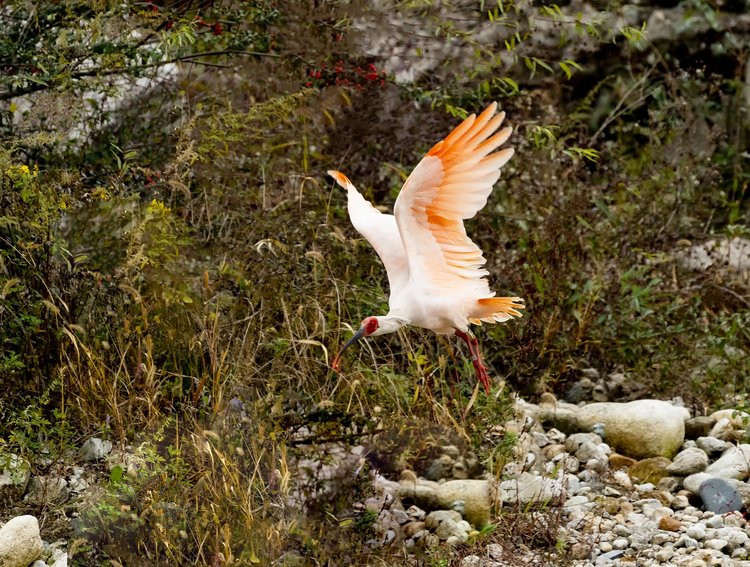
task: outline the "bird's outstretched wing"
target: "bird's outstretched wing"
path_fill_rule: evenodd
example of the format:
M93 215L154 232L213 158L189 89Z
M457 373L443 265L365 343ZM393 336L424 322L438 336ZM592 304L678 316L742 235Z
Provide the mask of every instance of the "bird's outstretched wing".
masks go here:
M327 173L333 177L338 184L347 189L348 197L348 210L351 222L357 231L373 246L384 265L387 272L391 294L405 287L409 279L409 269L405 251L394 216L382 213L373 207L357 190L347 177L338 171L331 170Z
M500 169L513 155L513 148L496 151L510 136L512 129L508 127L496 133L503 121L505 113L495 114L497 104L493 103L478 117L470 115L444 139L436 144L420 162L404 184L394 207L395 218L406 252L410 273L428 288L440 293L461 295L467 300L493 296L484 277L488 272L482 268L486 261L480 249L466 234L463 221L472 217L484 207L495 183L500 176Z

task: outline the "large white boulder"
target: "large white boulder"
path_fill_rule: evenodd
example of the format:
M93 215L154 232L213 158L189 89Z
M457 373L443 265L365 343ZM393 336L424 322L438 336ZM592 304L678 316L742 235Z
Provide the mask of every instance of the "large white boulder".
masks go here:
M13 518L0 529L0 567L26 567L42 556L43 544L40 535L38 521L34 516L26 515Z
M619 452L635 458L645 458L658 456L673 457L684 441L685 431L685 421L691 417L687 409L675 406L665 401L646 399L624 403L608 402L590 404L581 408L578 414L578 418L584 428L590 428L599 423L604 425L605 442Z

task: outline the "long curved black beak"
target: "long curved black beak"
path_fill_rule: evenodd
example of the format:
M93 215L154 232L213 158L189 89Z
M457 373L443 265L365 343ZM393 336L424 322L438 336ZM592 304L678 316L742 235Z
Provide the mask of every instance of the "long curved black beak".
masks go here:
M344 351L353 344L360 340L366 333L366 327L362 326L344 345L336 356L331 365L334 371L339 371L340 358Z

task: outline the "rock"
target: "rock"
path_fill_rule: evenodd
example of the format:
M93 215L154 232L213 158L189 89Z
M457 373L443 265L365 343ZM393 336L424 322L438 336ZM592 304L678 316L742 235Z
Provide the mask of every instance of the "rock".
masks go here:
M539 405L549 405L555 407L557 406L557 400L553 393L547 392L540 394Z
M623 550L628 548L629 546L629 542L627 538L618 538L618 539L613 540L612 545L615 550Z
M427 549L433 549L438 547L440 543L440 538L436 535L431 533L427 533L423 538L421 538L420 542L423 547Z
M680 452L673 461L667 468L668 472L676 475L685 476L703 471L708 465L708 457L705 451L697 447L686 449Z
M444 519L438 526L435 531L435 534L442 540L446 540L453 536L460 537L460 534L465 534L468 540L468 531L462 530L459 527L457 523L449 519Z
M68 554L65 552L61 552L61 554L54 561L54 563L52 563L51 567L67 567L68 563Z
M704 437L708 436L708 433L716 422L716 419L708 415L701 415L688 419L685 423L685 439L698 439L698 437Z
M595 402L609 402L609 395L606 388L605 384L600 381L594 386L591 395L591 399Z
M735 527L724 527L717 529L716 534L717 538L727 541L728 548L733 551L738 548L745 547L750 544L750 538L745 530Z
M621 470L616 470L612 475L614 481L621 486L628 488L632 487L632 482L629 476L625 471Z
M733 446L729 443L712 437L699 437L696 441L697 447L701 449L709 455L716 453L722 453L730 447Z
M441 479L450 477L454 464L454 460L451 456L444 454L437 459L436 459L429 465L424 473L424 477L429 480L436 481Z
M26 567L42 556L43 549L43 543L40 537L38 521L34 516L27 515L11 518L0 530L0 567Z
M403 526L403 531L406 537L411 537L418 532L424 529L426 525L425 522L418 521L414 521L408 523Z
M690 537L686 534L682 534L675 543L675 547L684 547L689 550L691 549L695 549L699 547L699 542L693 538Z
M420 508L429 510L439 508L440 505L437 493L435 488L420 479L419 483L415 485L412 483L397 484L397 493L400 499L406 504L414 504Z
M750 508L750 484L743 482L738 481L730 480L730 484L736 489L739 494L742 500L743 504L746 508Z
M517 477L519 478L502 481L499 485L500 497L503 502L513 504L519 503L524 504L535 502L536 503L545 504L551 500L560 497L563 492L563 484L556 480L527 473L523 473Z
M544 433L536 432L532 432L531 436L533 440L537 447L543 448L550 444L550 440L548 436Z
M550 443L555 444L564 444L567 438L566 434L554 428L548 430L546 434L549 439Z
M591 546L587 544L579 542L575 542L571 547L570 550L570 558L576 560L581 560L588 559L591 553Z
M671 505L673 509L678 510L682 510L686 508L690 505L689 500L687 496L683 494L679 494L675 496L675 497Z
M680 488L681 484L681 479L677 477L668 476L663 478L659 481L657 485L657 489L662 492L666 492L670 493L674 492Z
M596 444L586 440L578 449L574 456L582 462L587 462L593 459L602 463L608 463L609 447L603 443Z
M750 413L740 410L729 408L716 411L710 417L714 419L717 422L723 419L728 419L734 427L744 429L749 422L750 424Z
M29 462L15 454L9 453L2 453L0 456L0 503L8 502L12 503L21 498L26 490L31 476L31 468Z
M119 450L111 452L106 459L107 468L111 471L116 467L121 467L129 476L136 477L139 470L144 469L147 465L146 459L142 455L131 452L127 450Z
M713 515L709 517L705 520L706 526L710 528L717 529L723 527L723 517L720 515ZM705 518L705 513L704 516Z
M23 499L32 504L38 505L51 504L60 504L66 501L69 496L69 491L67 483L65 479L61 477L49 476L35 476L30 481L27 494Z
M730 442L735 441L741 438L744 432L743 430L735 430L732 421L728 418L723 418L718 420L707 436Z
M442 454L446 455L455 460L461 456L460 450L454 445L445 445L440 448L442 453Z
M552 460L556 456L565 452L565 446L562 444L554 444L550 445L546 445L542 451L543 456L548 460Z
M719 539L710 539L703 542L705 546L711 549L720 550L724 549L728 544L727 540Z
M659 521L658 525L659 529L667 531L675 532L679 531L682 527L682 523L674 517L670 516L663 516Z
M605 424L603 423L596 423L591 426L590 425L589 431L597 435L603 439L605 434Z
M443 521L451 520L454 524L461 521L462 517L459 513L452 510L438 510L429 513L426 517L424 522L427 528L435 530Z
M608 375L605 383L609 400L623 400L627 401L634 400L641 397L648 389L643 383L637 381L623 373L619 372L613 372Z
M478 476L482 469L479 459L475 453L471 451L469 451L463 456L463 460L469 473L470 477L474 476Z
M492 543L487 546L486 550L489 557L490 558L496 561L500 561L503 557L503 548L501 544L496 543Z
M99 439L101 438L92 437L85 442L81 448L80 452L83 459L89 462L93 462L103 460L111 452L113 445L111 441Z
M660 549L655 553L654 558L662 564L667 563L675 555L675 551L670 547Z
M609 455L608 460L610 467L614 470L622 469L626 469L636 464L637 462L636 460L626 456L617 453L613 453Z
M705 524L701 523L697 523L687 528L685 534L689 537L698 541L701 541L707 537L707 533Z
M690 492L697 495L699 492L700 487L703 482L712 478L713 478L710 474L703 472L699 473L696 473L687 477L683 481L683 487Z
M584 428L589 428L597 423L604 423L607 443L614 449L627 455L639 458L645 458L659 456L672 457L684 442L684 421L689 418L689 412L684 408L680 408L663 401L646 399L625 403L596 403L585 406L578 411L578 418Z
M406 524L410 519L409 515L403 510L397 509L392 509L391 514L394 520L400 525Z
M573 384L566 392L564 396L565 401L575 404L586 401L591 399L592 391L593 393L594 384L591 379L584 377Z
M400 474L399 483L405 486L411 485L416 486L417 482L417 476L415 472L409 469L403 469Z
M551 426L567 434L576 432L581 430L581 426L578 418L577 411L558 406L554 408L545 405L540 413L539 418L540 423L548 427Z
M740 480L747 478L750 468L750 445L744 444L737 446L732 446L724 452L720 458L705 469L705 472L714 476L725 478L734 478Z
M612 562L626 554L623 550L619 549L614 549L606 553L602 553L599 557L596 558L596 563L597 567L600 565L612 565Z
M479 529L489 523L492 498L490 483L486 480L467 479L448 481L438 486L436 492L439 505L444 508L452 508L455 501L464 501L464 517L472 524Z
M739 511L743 505L742 499L736 489L728 482L720 478L711 478L702 482L699 487L698 492L703 501L706 510L719 514L726 514L732 512Z
M476 555L468 555L463 558L459 564L459 567L483 567L482 559Z
M671 462L667 457L652 457L640 461L628 469L628 473L631 478L638 483L651 483L655 484L668 475L667 469Z
M458 460L460 461L455 462L452 469L452 474L453 478L458 479L468 479L469 475L469 472L463 460Z
M698 244L693 245L683 251L679 251L676 255L677 260L688 269L702 271L715 265L719 270L740 272L750 269L750 240L740 237L714 238ZM734 410L721 410L725 412Z
M590 443L596 445L602 443L601 437L592 433L575 433L568 436L565 442L565 450L571 453L576 453L584 443Z

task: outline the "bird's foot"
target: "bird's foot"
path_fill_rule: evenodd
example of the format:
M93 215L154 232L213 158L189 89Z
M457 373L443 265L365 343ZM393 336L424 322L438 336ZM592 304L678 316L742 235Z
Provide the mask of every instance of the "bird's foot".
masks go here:
M478 361L474 364L477 377L478 379L483 386L487 395L491 394L490 393L490 379L485 366Z

